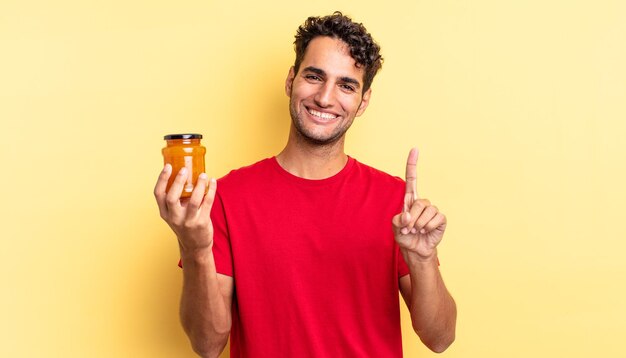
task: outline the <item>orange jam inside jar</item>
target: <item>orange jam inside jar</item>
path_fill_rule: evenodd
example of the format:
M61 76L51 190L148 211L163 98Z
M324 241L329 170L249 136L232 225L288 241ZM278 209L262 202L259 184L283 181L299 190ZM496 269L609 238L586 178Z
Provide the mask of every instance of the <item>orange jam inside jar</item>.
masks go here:
M205 172L205 167L204 156L206 152L206 148L199 143L202 138L202 134L172 134L163 136L167 145L161 150L164 158L164 164L171 164L172 170L167 186L168 191L179 171L185 166L189 173L181 195L181 197L189 197L191 194L200 174Z

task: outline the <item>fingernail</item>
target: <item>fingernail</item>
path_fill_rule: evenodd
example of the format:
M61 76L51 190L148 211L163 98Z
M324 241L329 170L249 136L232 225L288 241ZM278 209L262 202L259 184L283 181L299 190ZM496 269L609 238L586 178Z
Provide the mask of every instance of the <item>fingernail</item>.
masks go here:
M170 172L172 167L171 164L167 163L167 165L166 163L163 169L164 172Z
M183 175L187 173L187 169L188 168L184 167L179 171L179 175Z
M420 233L425 234L426 232L426 230L425 229L421 229L420 232Z
M213 185L214 184L216 183L216 179L215 178L211 178L210 181Z
M418 233L417 232L417 230L418 229L415 228L411 229L411 233L414 234Z
M408 234L408 229L406 228L402 228L401 230L401 234L405 235Z
M202 173L199 175L199 179L204 180L206 180L208 177L206 173Z

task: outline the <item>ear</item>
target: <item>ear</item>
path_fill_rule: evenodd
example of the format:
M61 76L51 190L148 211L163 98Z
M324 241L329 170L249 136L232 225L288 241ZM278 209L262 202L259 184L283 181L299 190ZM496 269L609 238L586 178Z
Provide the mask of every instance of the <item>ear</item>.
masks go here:
M363 95L361 101L361 102L357 111L356 116L361 116L364 112L367 107L368 106L371 95L371 88L369 88Z
M288 75L285 82L285 92L288 97L292 96L291 95L292 86L295 76L295 71L294 66L292 66L289 71Z

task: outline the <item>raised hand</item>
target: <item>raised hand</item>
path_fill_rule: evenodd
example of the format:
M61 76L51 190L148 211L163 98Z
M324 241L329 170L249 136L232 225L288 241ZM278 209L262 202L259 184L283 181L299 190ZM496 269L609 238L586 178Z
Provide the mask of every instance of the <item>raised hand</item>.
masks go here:
M406 250L417 255L421 259L430 259L436 255L436 247L441 242L447 223L445 215L439 212L438 208L430 203L429 199L421 199L418 194L417 189L417 170L418 150L414 147L409 154L406 165L406 188L404 198L403 211L394 217L392 221L395 239L401 249Z
M188 175L191 175L184 166L177 175L168 192L166 192L167 183L172 171L171 165L166 164L158 179L154 189L154 194L159 208L160 214L177 236L181 250L191 252L211 248L213 241L213 228L210 218L210 214L216 191L217 183L213 178L210 182L208 191L205 195L208 178L205 173L201 174L192 193L189 198L180 198Z

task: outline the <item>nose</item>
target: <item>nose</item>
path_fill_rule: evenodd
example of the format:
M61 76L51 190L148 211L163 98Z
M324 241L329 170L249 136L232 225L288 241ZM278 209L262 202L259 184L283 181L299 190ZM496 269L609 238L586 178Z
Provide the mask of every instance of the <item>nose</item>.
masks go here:
M332 104L334 93L333 94L334 87L330 81L325 83L321 86L320 86L314 98L317 105L323 108L330 107Z

